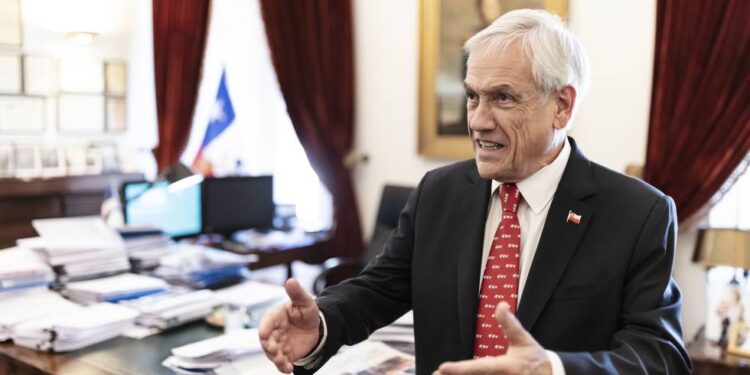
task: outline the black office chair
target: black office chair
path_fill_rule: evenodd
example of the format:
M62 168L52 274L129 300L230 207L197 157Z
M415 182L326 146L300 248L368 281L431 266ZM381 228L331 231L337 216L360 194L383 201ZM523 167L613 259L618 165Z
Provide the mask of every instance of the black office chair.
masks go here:
M350 258L330 258L323 263L323 270L313 283L313 293L318 294L327 286L334 285L344 280L357 276L368 263L382 251L385 244L398 223L399 216L414 188L394 185L387 185L383 188L374 230L370 240L364 247L363 255L360 259Z

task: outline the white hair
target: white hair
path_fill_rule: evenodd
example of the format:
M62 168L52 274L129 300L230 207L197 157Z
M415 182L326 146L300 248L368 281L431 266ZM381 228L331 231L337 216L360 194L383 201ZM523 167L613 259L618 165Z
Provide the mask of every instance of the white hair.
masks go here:
M502 49L517 39L521 39L523 52L530 58L533 78L542 93L548 95L570 85L575 88L577 95L576 103L580 102L588 87L590 74L588 56L579 39L569 31L558 16L542 10L521 9L508 12L497 19L490 25L473 36L465 43L464 49L468 56L477 49ZM574 115L578 108L573 108Z

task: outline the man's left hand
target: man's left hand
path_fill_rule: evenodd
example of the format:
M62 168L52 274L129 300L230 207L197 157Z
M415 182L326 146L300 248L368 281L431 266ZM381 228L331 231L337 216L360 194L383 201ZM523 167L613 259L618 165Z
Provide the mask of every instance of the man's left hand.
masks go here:
M455 362L445 362L432 375L486 374L488 375L505 374L551 374L551 365L547 354L542 346L526 331L518 320L510 311L508 303L502 302L497 307L495 311L495 318L502 327L508 338L509 348L506 354L498 357L491 357Z

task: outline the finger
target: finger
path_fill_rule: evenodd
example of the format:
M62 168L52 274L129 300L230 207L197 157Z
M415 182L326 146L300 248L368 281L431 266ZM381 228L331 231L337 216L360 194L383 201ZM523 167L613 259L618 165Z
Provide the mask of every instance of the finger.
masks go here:
M507 336L508 342L511 346L514 346L528 344L536 344L536 340L527 332L520 322L510 310L510 306L505 302L500 302L496 308L494 316L498 323L500 324Z
M287 306L282 305L275 308L267 313L262 317L258 328L259 336L261 340L265 340L269 338L274 329L280 325L279 320L284 318L286 315L280 312Z
M437 373L441 375L480 374L503 374L507 366L501 359L501 357L487 357L483 358L453 362L446 362L441 365L438 370Z
M302 308L313 305L315 303L312 297L304 290L296 279L292 278L286 281L285 288L287 293L291 300L292 304L299 308Z

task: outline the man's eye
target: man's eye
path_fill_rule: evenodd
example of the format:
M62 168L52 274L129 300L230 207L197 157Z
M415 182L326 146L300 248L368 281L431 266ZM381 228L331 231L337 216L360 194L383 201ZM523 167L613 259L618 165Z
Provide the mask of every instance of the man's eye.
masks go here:
M504 102L511 101L512 99L512 97L506 94L502 93L501 93L496 96L497 101Z
M466 92L466 94L465 94L468 101L475 101L478 99L478 95L476 93L472 92Z

